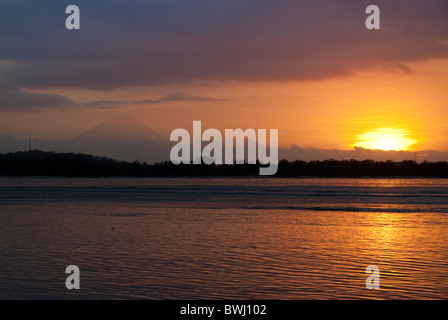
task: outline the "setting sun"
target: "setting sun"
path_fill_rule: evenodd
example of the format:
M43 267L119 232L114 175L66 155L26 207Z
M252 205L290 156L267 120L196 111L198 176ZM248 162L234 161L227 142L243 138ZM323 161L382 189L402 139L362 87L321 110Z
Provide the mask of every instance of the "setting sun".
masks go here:
M366 149L379 150L389 151L390 150L406 150L410 149L408 148L419 141L408 137L408 132L402 129L380 128L373 131L367 132L358 136L358 141L351 146L356 147L361 147Z

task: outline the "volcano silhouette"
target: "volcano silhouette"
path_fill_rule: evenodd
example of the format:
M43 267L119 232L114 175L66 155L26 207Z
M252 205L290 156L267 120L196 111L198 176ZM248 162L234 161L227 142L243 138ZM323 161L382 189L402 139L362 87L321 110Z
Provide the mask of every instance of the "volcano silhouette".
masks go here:
M68 146L72 152L86 153L126 161L135 161L137 160L150 163L169 160L169 153L170 149L169 140L158 133L137 121L126 116L121 117L115 117L104 122L81 134L68 142Z

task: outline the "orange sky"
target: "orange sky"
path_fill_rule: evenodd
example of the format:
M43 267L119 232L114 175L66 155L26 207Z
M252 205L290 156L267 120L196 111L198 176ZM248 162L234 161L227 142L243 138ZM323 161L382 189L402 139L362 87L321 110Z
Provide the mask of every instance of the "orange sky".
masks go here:
M408 150L448 150L448 134L447 117L448 95L444 92L448 86L448 60L433 60L412 64L413 73L381 71L367 71L325 80L302 82L258 82L252 83L226 82L209 85L180 86L175 88L153 87L122 88L108 91L51 88L44 90L32 90L41 93L58 93L79 102L100 100L105 98L114 100L143 99L148 96L159 98L173 91L185 93L192 96L205 96L223 100L211 101L172 101L161 105L145 104L134 106L125 105L115 109L71 109L48 112L5 113L0 120L2 132L25 137L29 131L42 138L71 138L112 116L125 113L167 136L174 129L179 127L190 128L193 120L202 120L204 127L223 129L230 126L245 128L279 128L279 144L285 148L294 143L303 147L349 149L359 140L357 136L381 128L398 129L407 133L409 138L419 141ZM19 128L15 123L23 123Z
M64 16L64 6L57 1L50 0L48 6L29 5L26 10L21 3L0 4L0 18L8 28L0 36L0 132L24 139L30 131L36 139L65 139L72 138L116 115L128 115L167 137L176 128L191 128L193 120L201 120L204 128L279 129L279 145L284 148L295 144L303 148L333 149L372 148L383 146L412 151L425 150L448 151L448 41L447 2L442 0L376 1L381 10L381 29L368 31L364 26L366 1L342 1L286 2L279 6L277 1L232 1L233 5L212 1L202 4L189 0L175 6L155 1L133 3L125 9L117 2L102 8L103 0L92 2L79 1L83 18L81 30L68 31L59 22ZM37 32L37 25L46 32Z

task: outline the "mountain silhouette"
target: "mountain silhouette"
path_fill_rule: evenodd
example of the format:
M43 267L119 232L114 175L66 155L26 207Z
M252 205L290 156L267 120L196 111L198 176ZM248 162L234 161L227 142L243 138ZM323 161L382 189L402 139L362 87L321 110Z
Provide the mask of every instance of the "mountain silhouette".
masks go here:
M114 117L92 128L72 139L68 140L55 140L32 138L32 149L35 150L60 152L69 153L83 153L101 157L106 157L118 160L132 162L137 161L151 163L166 161L170 159L169 155L171 147L171 142L166 138L155 131L135 120L126 116L121 117ZM29 139L18 140L9 135L0 135L0 153L23 151L28 150L29 146Z
M131 118L125 116L121 117L114 117L96 126L67 142L67 146L71 152L76 152L85 153L112 158L117 160L132 161L138 160L150 163L168 160L170 148L169 140L150 128Z
M158 141L162 143L166 142L166 138L150 128L131 118L126 116L114 117L96 126L76 137L71 141L84 141L92 139L100 140L103 139L110 139L125 140L134 139L132 140L141 139L146 139L154 141Z
M138 158L139 162L155 163L170 160L170 150L175 143L139 122L126 116L112 118L103 122L70 140L58 140L40 139L32 135L32 149L37 150L69 153L73 152L90 154L95 156L113 158L111 159L133 162ZM386 151L357 148L350 150L330 150L310 148L303 148L293 145L288 148L279 148L279 159L285 159L291 161L299 159L305 161L333 159L337 160L352 159L359 160L372 159L378 161L384 161L391 160L396 161L411 160L415 158L415 152L405 151ZM30 148L28 139L19 139L7 134L0 134L0 154L9 152L26 151ZM446 161L448 157L448 152L428 150L418 151L418 162L429 161ZM203 147L207 143L202 143Z

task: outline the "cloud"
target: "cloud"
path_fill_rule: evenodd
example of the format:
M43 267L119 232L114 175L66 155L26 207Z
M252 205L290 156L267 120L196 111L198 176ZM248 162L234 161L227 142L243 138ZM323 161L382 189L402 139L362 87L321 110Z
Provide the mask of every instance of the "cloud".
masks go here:
M27 93L19 89L0 89L0 111L23 111L53 109L57 109L71 107L75 105L74 101L66 97L60 95L54 94Z
M108 100L103 100L87 102L76 102L69 98L61 95L55 94L38 93L26 92L17 88L0 88L0 111L15 112L41 111L55 109L82 108L88 107L105 108L112 108L117 107L122 104L127 103L126 101Z
M154 104L170 102L193 102L216 101L227 101L230 99L222 99L214 98L199 96L193 96L179 92L177 92L168 95L164 97L157 99L145 99L131 102L134 104Z
M409 63L429 59L448 59L447 35L448 25L448 2L442 0L374 1L381 11L381 29L369 31L365 27L365 9L371 1L327 0L302 1L290 0L213 0L207 1L187 0L107 1L75 0L69 3L79 5L81 12L81 30L65 30L65 1L49 0L43 2L19 1L0 2L0 19L2 26L0 33L0 61L11 61L0 65L0 85L24 88L75 87L94 89L111 89L121 87L170 84L197 81L261 81L316 80L350 74L367 68L379 68L392 72L412 72Z
M82 103L76 103L77 106L83 106L101 108L114 108L124 104L126 104L129 102L122 100L96 100L98 101L94 101Z
M131 101L121 100L98 100L86 102L77 102L67 97L56 94L50 94L26 92L17 88L0 88L0 111L15 112L41 111L55 109L82 108L90 107L97 108L117 108L124 105L131 104L161 104L171 102L195 102L218 101L226 101L229 99L222 99L199 96L194 96L179 92L169 94L161 98L155 99L129 100Z

